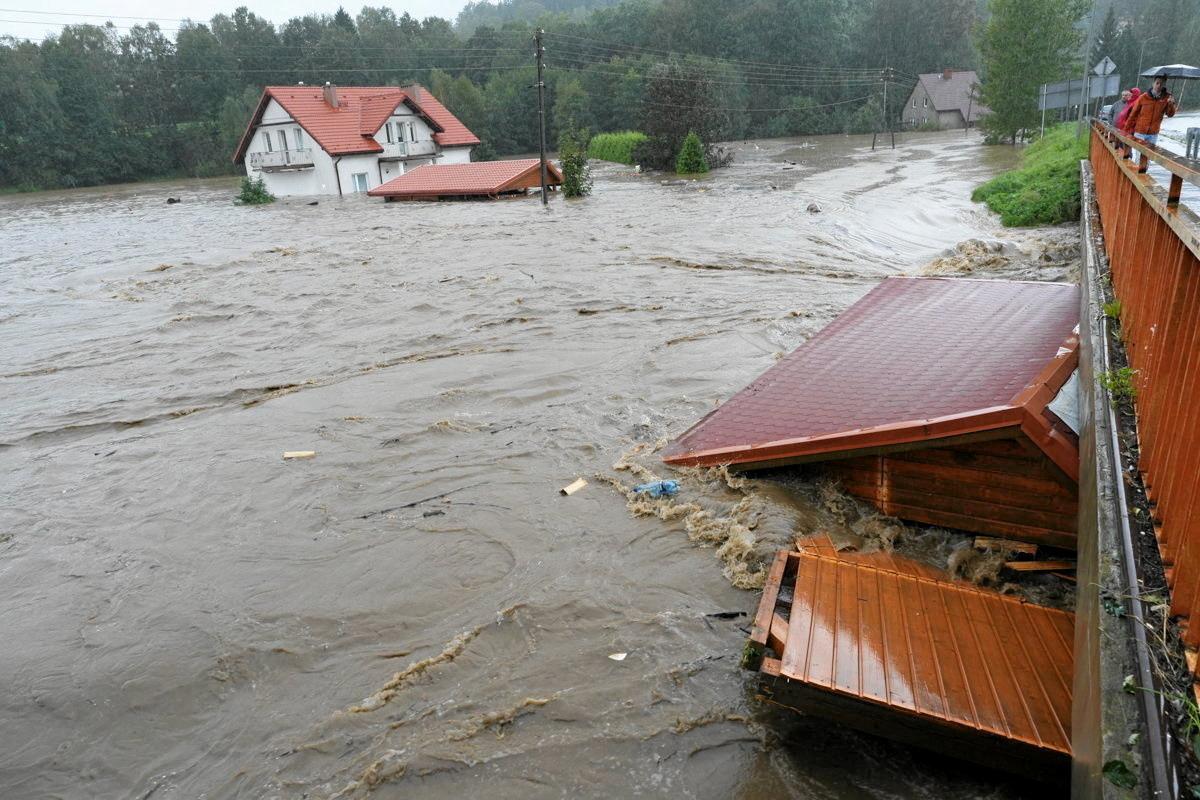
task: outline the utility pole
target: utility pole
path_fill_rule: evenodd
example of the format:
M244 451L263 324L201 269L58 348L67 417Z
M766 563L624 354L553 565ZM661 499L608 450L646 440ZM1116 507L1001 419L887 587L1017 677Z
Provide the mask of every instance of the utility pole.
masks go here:
M885 67L881 72L880 78L883 85L881 117L881 126L884 132L890 133L891 137L891 146L893 150L895 146L895 138L890 126L888 114L887 99L888 82L892 79L894 72L890 67ZM877 135L873 135L872 150L875 149Z
M542 203L545 207L548 203L548 190L547 185L548 179L546 153L545 100L544 64L543 29L537 28L534 38L536 50L538 103L540 158L540 182Z

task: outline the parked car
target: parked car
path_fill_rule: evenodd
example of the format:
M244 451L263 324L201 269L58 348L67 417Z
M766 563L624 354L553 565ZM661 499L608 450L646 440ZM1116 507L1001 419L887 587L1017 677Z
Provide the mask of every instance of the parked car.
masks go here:
M1109 104L1102 107L1099 113L1099 119L1106 124L1113 125L1113 104Z

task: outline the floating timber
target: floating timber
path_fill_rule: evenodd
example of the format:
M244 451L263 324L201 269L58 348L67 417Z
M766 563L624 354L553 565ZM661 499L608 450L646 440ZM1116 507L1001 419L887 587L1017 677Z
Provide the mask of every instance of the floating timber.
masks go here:
M838 553L823 539L813 539L796 551L780 551L772 566L755 620L745 666L758 670L760 694L767 701L890 738L1038 780L1057 783L1065 780L1069 769L1074 616L949 578L942 571L889 553Z
M679 437L664 453L664 462L682 466L728 465L745 470L805 463L839 480L846 490L898 518L1065 549L1075 548L1079 440L1070 425L1078 340L1078 288L1071 284L937 278L888 278L843 313L836 320Z

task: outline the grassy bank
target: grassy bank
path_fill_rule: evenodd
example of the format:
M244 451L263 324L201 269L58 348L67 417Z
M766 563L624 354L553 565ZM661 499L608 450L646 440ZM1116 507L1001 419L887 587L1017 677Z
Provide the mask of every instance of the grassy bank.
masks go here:
M1043 137L1027 147L1022 156L1022 167L1003 174L979 186L972 194L973 201L986 203L991 210L999 214L1004 226L1021 227L1056 224L1079 219L1080 207L1079 161L1088 157L1088 139L1086 135L1076 139L1074 124L1056 126Z
M633 149L647 138L645 134L634 131L613 133L604 133L593 136L588 147L588 157L601 160L633 165Z

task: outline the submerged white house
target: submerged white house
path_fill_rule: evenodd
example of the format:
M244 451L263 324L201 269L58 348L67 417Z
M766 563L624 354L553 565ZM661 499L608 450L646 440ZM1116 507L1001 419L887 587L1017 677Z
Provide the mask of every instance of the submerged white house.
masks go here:
M469 163L472 147L481 141L427 90L418 85L399 87L337 87L327 83L323 86L266 86L234 156L234 163L244 164L248 176L262 178L268 191L276 195L339 195L366 192L424 164Z

